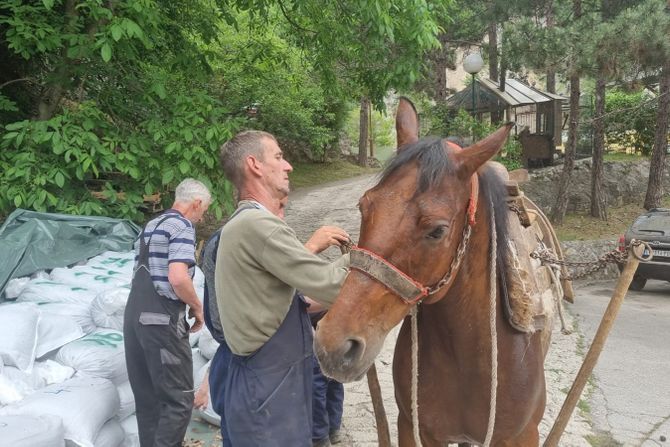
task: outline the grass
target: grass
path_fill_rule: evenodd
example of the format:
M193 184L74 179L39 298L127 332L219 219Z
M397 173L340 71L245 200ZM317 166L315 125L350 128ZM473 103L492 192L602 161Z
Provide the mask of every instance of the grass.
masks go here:
M645 159L649 157L638 154L630 154L623 152L611 152L604 155L604 161L637 161Z

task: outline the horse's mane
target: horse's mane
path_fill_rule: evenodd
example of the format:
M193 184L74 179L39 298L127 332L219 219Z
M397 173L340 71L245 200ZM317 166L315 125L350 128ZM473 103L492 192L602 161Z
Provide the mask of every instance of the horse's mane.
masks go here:
M416 161L418 165L417 194L425 192L434 187L439 186L444 176L455 174L455 168L447 156L440 138L425 138L415 143L409 144L399 148L397 155L390 160L381 174L378 184L382 183L400 168L408 163ZM510 246L505 242L509 239L508 212L507 200L508 194L506 186L502 178L491 167L486 166L478 172L481 192L483 192L486 206L493 202L495 214L495 222L497 233L497 251L498 265L506 269L510 256L506 256ZM447 140L461 145L460 140L450 136ZM479 225L488 225L488 223L479 221Z

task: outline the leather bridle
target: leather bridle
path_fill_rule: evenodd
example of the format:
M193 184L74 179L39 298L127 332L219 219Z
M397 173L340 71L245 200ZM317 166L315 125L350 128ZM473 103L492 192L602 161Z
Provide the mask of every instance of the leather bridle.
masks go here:
M435 294L446 286L451 285L459 268L467 248L472 229L476 222L475 218L479 188L478 176L476 172L471 176L471 193L465 215L465 224L462 237L450 266L446 273L438 282L431 286L424 285L404 272L380 255L370 250L356 246L351 248L350 259L350 268L360 271L379 282L398 296L408 305L416 305L428 297Z

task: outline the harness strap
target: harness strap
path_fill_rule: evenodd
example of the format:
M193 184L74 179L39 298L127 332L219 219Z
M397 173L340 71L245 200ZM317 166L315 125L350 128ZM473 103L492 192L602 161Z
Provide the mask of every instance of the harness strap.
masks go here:
M413 279L375 253L359 247L353 247L350 254L350 268L358 270L371 277L384 285L409 304L413 304L420 301L428 295L428 288Z

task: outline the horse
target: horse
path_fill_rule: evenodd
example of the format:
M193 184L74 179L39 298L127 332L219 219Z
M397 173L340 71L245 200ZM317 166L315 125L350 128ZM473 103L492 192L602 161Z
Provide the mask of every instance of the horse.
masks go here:
M512 125L505 125L481 141L463 149L448 139L419 139L419 116L410 100L401 98L396 117L398 152L384 170L377 185L365 192L358 204L361 215L360 238L351 253L351 269L335 302L317 328L313 345L324 374L343 382L359 380L373 363L389 331L402 321L395 348L393 366L395 397L399 408L398 437L399 447L484 444L499 446L537 446L539 442L538 426L543 416L546 399L544 365L552 324L533 332L519 332L505 319L501 296L506 292L503 275L492 275L492 271L503 272L510 267L508 236L508 209L506 184L499 174L502 165L490 162L505 142ZM414 430L412 392L412 341L410 312L416 311L417 325L418 379L415 410L418 414L418 435Z

